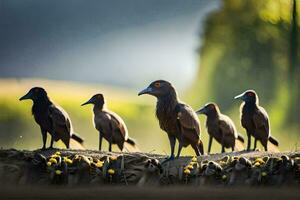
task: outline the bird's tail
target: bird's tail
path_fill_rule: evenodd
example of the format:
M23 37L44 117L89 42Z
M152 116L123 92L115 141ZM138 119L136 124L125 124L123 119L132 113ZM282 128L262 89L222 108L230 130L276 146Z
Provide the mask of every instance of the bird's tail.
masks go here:
M238 134L238 135L237 139L241 142L244 143L244 139L242 135Z
M73 149L85 149L83 145L84 141L78 134L73 133L71 136L70 143L70 148Z
M84 141L83 138L81 138L78 134L74 133L71 135L71 138L78 142L78 143L83 144Z
M124 145L124 149L128 152L140 152L139 148L137 147L136 143L133 139L129 138L125 141Z
M245 149L244 144L244 139L242 135L240 134L239 133L235 141L235 143L234 150L237 151L241 151Z
M270 135L269 140L273 145L274 145L278 147L279 145L279 143L277 139L271 136Z
M278 147L279 145L279 144L278 140L271 136L268 138L268 140L267 147L268 151L273 152L280 152Z

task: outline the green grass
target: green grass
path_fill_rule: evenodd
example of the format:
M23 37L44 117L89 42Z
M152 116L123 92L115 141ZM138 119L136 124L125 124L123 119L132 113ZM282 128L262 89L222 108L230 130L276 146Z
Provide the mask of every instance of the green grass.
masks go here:
M166 133L160 130L157 120L154 113L155 99L149 96L138 97L136 91L132 91L116 88L98 85L90 85L68 82L29 79L20 81L5 79L1 79L0 84L0 147L6 148L29 149L33 149L40 148L42 144L40 131L31 114L32 101L18 101L19 97L25 94L32 86L43 86L48 92L51 99L65 109L68 113L72 121L74 131L82 136L85 140L85 146L89 149L98 149L98 133L93 126L92 119L92 106L87 106L81 107L80 105L91 97L95 93L102 93L105 95L108 108L119 114L124 120L128 128L130 137L134 138L142 151L165 154L169 154L169 145ZM281 144L281 150L293 150L300 136L278 131L273 129L274 135L280 139ZM202 116L200 118L202 130L202 139L204 142L206 152L207 149L208 136L204 124L206 118ZM240 132L244 135L244 131L239 124L238 105L235 110L228 114L234 119ZM190 147L182 151L183 155L193 155L194 151ZM215 141L211 152L219 152L221 147ZM104 150L108 149L107 142L104 142ZM57 143L56 147L63 147L62 143ZM195 110L202 105L194 106ZM113 150L118 151L116 145Z
M4 148L31 149L40 148L42 144L40 131L38 126L31 115L31 111L32 101L21 101L17 100L28 91L32 86L42 86L47 90L51 99L65 109L69 115L72 121L74 131L82 136L85 140L85 146L90 149L98 149L98 133L93 126L92 117L92 105L81 107L80 105L96 93L103 93L106 99L107 107L120 115L124 120L128 128L130 137L134 138L137 142L141 150L145 152L149 152L160 153L169 152L169 147L167 137L160 129L154 114L155 99L148 97L138 97L137 92L99 85L90 85L68 82L42 80L26 79L19 81L7 79L1 79L0 84L0 146ZM109 149L106 141L103 144L105 150ZM62 143L57 143L56 147L63 147ZM118 151L116 145L113 150ZM185 153L190 154L190 150Z

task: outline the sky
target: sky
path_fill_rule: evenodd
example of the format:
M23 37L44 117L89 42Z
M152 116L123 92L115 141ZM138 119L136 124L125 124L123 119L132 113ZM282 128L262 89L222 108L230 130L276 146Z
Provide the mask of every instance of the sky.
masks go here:
M188 87L198 69L198 58L196 50L200 46L199 38L202 28L201 24L209 13L219 7L219 0L101 0L0 0L0 77L7 77L20 78L27 77L100 83L133 88L137 88L156 79L165 79L175 83L181 88Z

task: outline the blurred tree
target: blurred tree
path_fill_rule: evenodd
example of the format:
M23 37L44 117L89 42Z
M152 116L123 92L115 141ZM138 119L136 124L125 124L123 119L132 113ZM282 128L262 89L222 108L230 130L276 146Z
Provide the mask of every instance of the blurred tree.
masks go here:
M214 101L218 103L225 112L231 112L236 104L233 100L234 96L247 89L255 89L261 98L262 104L267 107L271 116L273 127L278 128L283 128L291 126L300 126L295 120L285 123L290 116L298 120L300 111L296 112L295 105L299 110L299 80L299 62L296 57L299 53L299 48L297 39L300 35L297 31L299 18L297 12L299 5L296 5L296 0L250 0L246 1L242 0L224 0L220 9L214 12L206 19L204 31L201 36L202 42L202 46L200 50L200 66L198 74L198 78L191 89L190 98L194 105L198 106L208 101ZM293 80L293 88L290 87L289 80ZM298 101L298 105L294 104Z
M299 69L300 65L298 59L298 51L297 53L298 45L298 35L297 14L297 5L296 0L292 0L291 19L290 43L289 60L289 77L290 87L292 91L291 95L289 115L287 119L293 121L291 122L295 123L299 120L300 112L300 108L299 104L300 100L299 85L300 87L299 73L300 73Z

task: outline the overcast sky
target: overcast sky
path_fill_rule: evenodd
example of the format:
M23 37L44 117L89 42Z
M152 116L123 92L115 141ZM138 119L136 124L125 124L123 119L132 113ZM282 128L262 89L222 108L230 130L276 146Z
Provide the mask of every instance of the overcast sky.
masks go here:
M0 77L33 77L90 82L94 82L132 87L138 87L152 80L162 78L174 82L182 88L189 84L198 68L197 56L195 51L199 44L199 33L202 29L201 23L210 12L219 7L219 0L42 0L0 0Z

